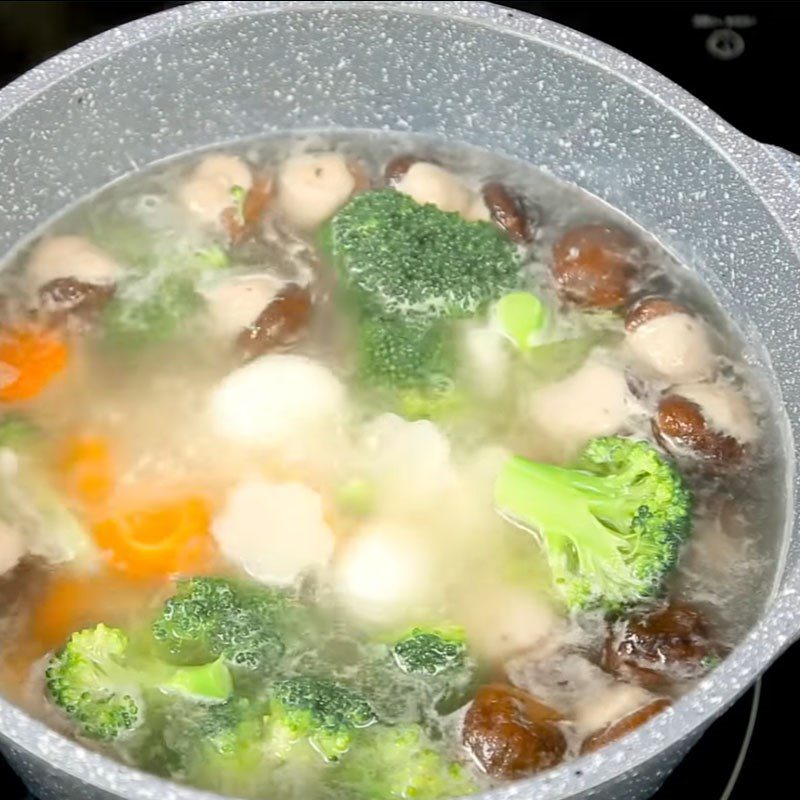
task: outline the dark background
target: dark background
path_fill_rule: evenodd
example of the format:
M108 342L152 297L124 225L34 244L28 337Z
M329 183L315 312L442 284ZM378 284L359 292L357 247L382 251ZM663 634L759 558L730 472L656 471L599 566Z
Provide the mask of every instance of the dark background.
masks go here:
M798 51L800 47L800 2L708 2L680 1L580 2L562 1L507 5L546 17L588 34L629 53L674 80L752 138L800 152L800 118L797 113ZM800 792L791 786L796 756L790 727L799 709L795 676L800 670L800 646L796 646L765 674L759 701L752 689L715 724L659 792L657 800L752 800L762 795L796 798ZM0 86L54 54L118 24L180 4L151 2L50 2L26 0L22 2L0 2ZM6 800L23 800L26 791L0 760L0 796ZM726 793L740 755L745 755L732 793ZM748 748L746 734L753 707L758 711ZM788 781L787 788L764 790L781 778Z

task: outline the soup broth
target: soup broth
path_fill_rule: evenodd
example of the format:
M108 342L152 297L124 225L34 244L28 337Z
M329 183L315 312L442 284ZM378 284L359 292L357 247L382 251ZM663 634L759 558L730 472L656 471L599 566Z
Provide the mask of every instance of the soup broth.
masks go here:
M753 624L767 601L780 556L784 471L768 392L749 360L747 347L711 292L650 235L597 199L527 164L425 137L351 132L279 136L185 157L121 181L55 220L6 264L0 285L0 688L9 699L83 744L172 779L236 796L282 798L454 797L535 773L608 744L659 714L712 670Z

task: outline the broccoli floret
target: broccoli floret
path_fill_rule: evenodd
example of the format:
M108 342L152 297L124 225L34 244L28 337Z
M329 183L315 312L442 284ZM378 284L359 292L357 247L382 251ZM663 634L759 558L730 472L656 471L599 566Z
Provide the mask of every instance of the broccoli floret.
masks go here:
M443 672L461 668L465 665L467 654L467 645L465 633L460 627L451 626L440 628L432 628L428 629L417 627L399 639L392 647L392 652L397 665L405 672L411 674L437 675Z
M462 405L463 397L454 380L456 365L455 348L444 324L413 320L404 322L380 317L364 318L358 331L358 369L360 380L378 394L384 406L393 408L408 419L431 418L436 419L455 411Z
M0 420L0 448L7 447L14 449L23 447L37 439L39 432L38 428L23 415L15 413L7 413Z
M202 300L195 290L193 280L183 275L170 275L159 281L147 281L153 285L145 287L144 280L122 288L104 309L102 318L103 330L108 341L117 346L133 348L164 341L173 337L187 319L202 306Z
M191 751L185 759L184 774L193 785L216 791L239 795L251 795L263 778L263 769L267 766L266 759L265 724L263 710L259 705L242 698L236 698L223 705L213 706L203 710L190 729L183 725L178 725L176 730L167 729L165 737L178 752L189 744Z
M321 246L331 257L345 287L357 300L358 305L380 315L398 317L413 316L424 319L471 317L492 301L518 286L521 271L519 258L514 248L497 228L488 222L467 222L457 214L443 211L432 205L421 205L402 193L391 190L377 190L357 195L335 215L322 231Z
M462 706L470 697L480 676L479 666L469 652L466 636L462 628L452 625L432 627L415 627L394 641L390 649L395 666L414 680L415 685L412 690L420 697L420 707L424 709L432 702L439 713L447 714Z
M363 320L358 330L359 374L364 381L373 385L403 388L433 387L452 381L454 362L454 351L443 325L414 321L406 322L378 317L371 317Z
M435 800L472 794L477 787L463 767L439 753L420 727L416 725L389 727L380 725L360 734L339 769L336 779L348 796L368 800L386 800L393 797L399 800Z
M236 696L223 703L213 704L200 704L175 695L160 695L148 703L146 723L118 744L128 759L139 766L163 776L188 782L195 786L235 796L248 796L256 793L268 768L264 715L265 709L262 703Z
M166 601L161 612L152 625L153 636L166 650L170 657L184 663L195 663L221 657L231 666L255 672L267 670L279 660L286 649L280 630L280 621L292 601L284 591L263 587L247 587L222 578L200 577L179 582L175 596Z
M270 705L269 737L274 751L278 756L286 755L296 743L303 740L307 740L326 761L336 761L348 750L354 730L372 725L377 720L371 705L355 691L337 681L311 676L302 676L279 681L273 687Z
M46 670L46 685L51 698L79 727L83 734L92 738L110 741L137 727L144 717L146 692L153 690L175 694L202 702L223 702L231 695L233 688L230 672L221 661L194 667L175 667L148 657L137 658L132 654L129 638L122 630L100 625L73 634L62 650L52 657Z
M691 529L692 497L677 469L646 442L612 436L590 440L576 466L571 469L514 457L505 464L494 486L494 505L502 515L539 534L556 587L571 608L603 607L610 610L642 600L658 592L666 573L676 564L681 545Z

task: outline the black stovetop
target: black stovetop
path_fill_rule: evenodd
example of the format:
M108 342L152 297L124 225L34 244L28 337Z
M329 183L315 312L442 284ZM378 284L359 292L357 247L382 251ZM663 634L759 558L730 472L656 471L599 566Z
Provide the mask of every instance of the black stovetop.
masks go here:
M797 36L800 29L800 2L743 2L574 2L562 0L556 2L506 3L567 25L626 51L686 88L742 131L762 141L800 152L800 123L793 123L793 92L785 99L775 85L794 85L790 76L796 73ZM751 800L766 788L765 778L793 774L786 766L792 737L780 734L791 723L798 707L794 680L800 669L800 644L783 656L765 675L762 682L716 722L656 795L659 800ZM0 2L0 85L61 50L117 24L181 3L132 2ZM27 796L24 787L0 758L0 796L7 800L22 800ZM783 791L782 796L791 797L797 793Z

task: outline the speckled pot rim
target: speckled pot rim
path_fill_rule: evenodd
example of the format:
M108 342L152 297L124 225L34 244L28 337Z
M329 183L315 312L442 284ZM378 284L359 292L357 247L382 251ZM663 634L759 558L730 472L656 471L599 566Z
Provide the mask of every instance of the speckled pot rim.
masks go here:
M310 13L323 8L361 6L469 20L557 48L608 70L658 101L687 122L739 171L774 215L795 252L800 253L800 188L780 159L763 146L734 129L688 93L648 67L610 47L554 23L482 2L395 2L391 3L337 2L202 2L177 8L116 28L58 55L0 91L0 120L70 73L135 44L183 28L235 16L292 11ZM786 577L768 612L727 660L695 689L644 728L600 752L566 764L540 776L479 795L484 799L534 797L538 800L557 800L591 789L643 764L704 726L739 696L797 635L800 624L800 568ZM80 747L0 698L0 731L12 744L85 783L130 800L209 800L217 795L180 786L123 765Z

